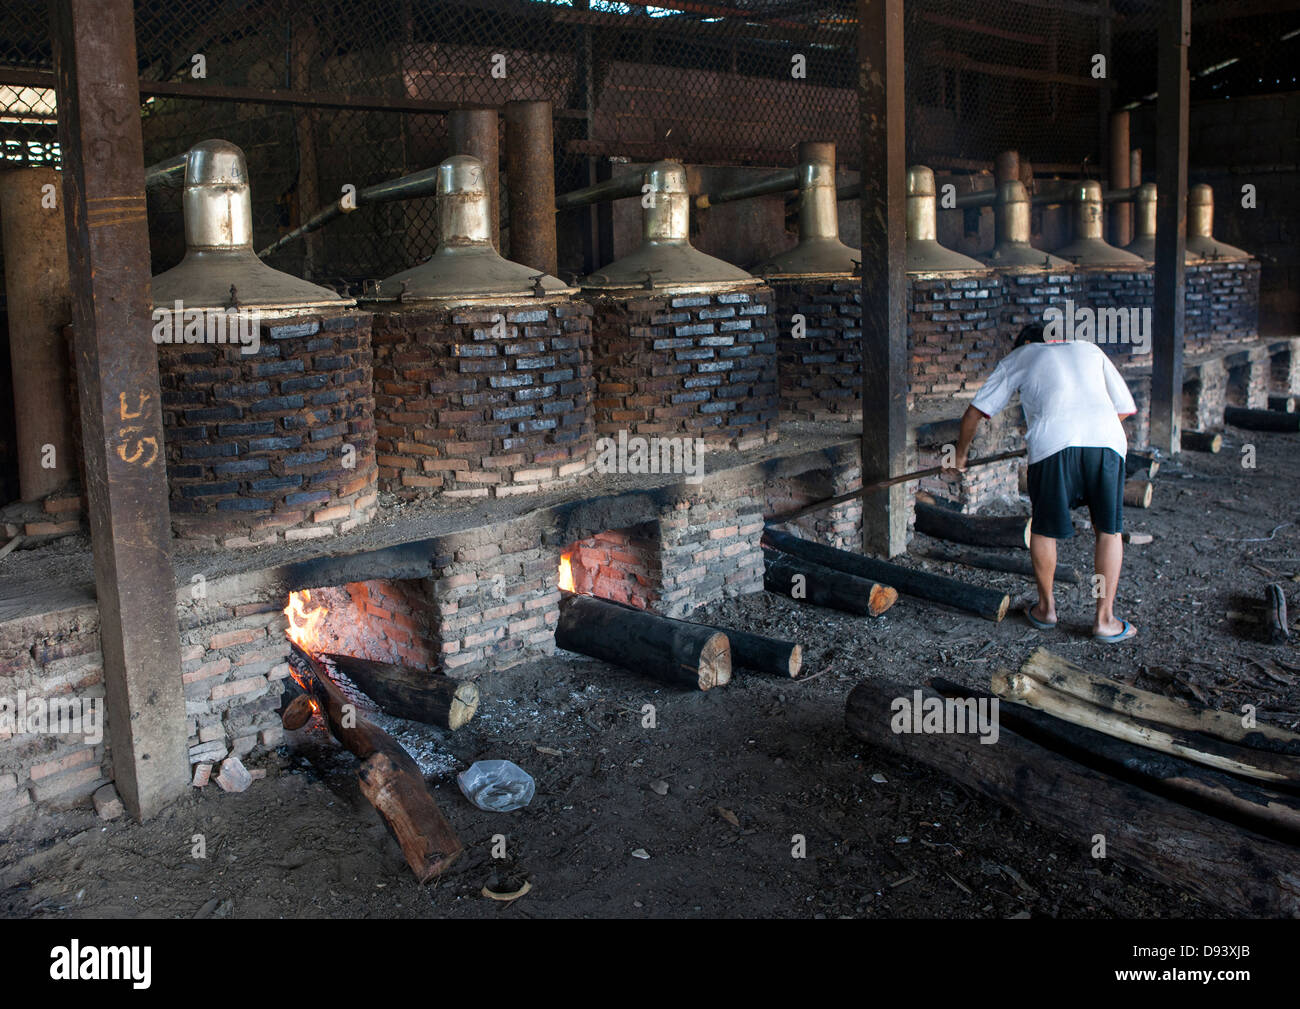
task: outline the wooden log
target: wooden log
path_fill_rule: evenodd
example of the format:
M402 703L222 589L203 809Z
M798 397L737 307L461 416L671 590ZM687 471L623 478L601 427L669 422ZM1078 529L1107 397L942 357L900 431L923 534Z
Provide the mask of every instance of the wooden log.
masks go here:
M556 628L556 646L600 659L669 684L703 690L725 685L731 678L730 644L727 635L710 627L667 618L591 596L561 592L560 618Z
M790 555L891 586L904 594L978 615L996 622L1003 620L1011 598L1004 593L969 584L943 576L920 571L820 544L769 527L764 530L762 541L764 545Z
M302 728L310 719L315 710L309 696L305 693L301 693L294 697L283 707L281 716L283 728L292 731Z
M1123 498L1125 506L1146 509L1150 506L1153 494L1153 484L1146 480L1138 479L1127 480L1124 487Z
M892 726L897 698L912 698L914 689L884 680L868 680L852 689L845 708L848 731L872 746L945 773L963 785L1057 832L1085 851L1095 844L1096 834L1104 835L1107 856L1161 883L1180 889L1230 913L1289 918L1300 913L1300 862L1293 847L1234 826L1085 767L1007 729L1001 729L996 745L983 745L975 734L894 732ZM922 689L924 701L943 699L932 690Z
M802 667L802 649L800 644L753 633L712 625L700 624L727 636L730 643L732 665L781 676L797 677Z
M1171 755L1159 753L1015 704L999 705L999 726L1080 763L1169 798L1271 836L1289 840L1300 840L1300 798L1274 791ZM930 685L946 697L988 699L993 696L941 678L932 678Z
M291 648L299 669L305 671L305 686L323 714L333 736L362 762L358 774L363 794L384 820L420 884L427 883L441 874L463 851L463 845L431 796L418 765L394 739L356 712L356 707L336 685L321 662L294 644Z
M1131 532L1127 531L1122 534L1123 542L1134 545L1146 545L1150 544L1155 540L1152 534L1144 532Z
M985 547L1028 547L1030 539L1030 519L1024 516L1004 517L966 515L953 509L918 502L916 506L916 530L930 536L962 544Z
M1000 554L969 550L959 550L948 548L930 548L918 552L918 556L937 561L1021 575L1033 579L1034 575L1032 561L1019 554ZM1058 563L1054 576L1055 581L1070 584L1080 584L1080 575L1072 567Z
M479 703L479 690L472 681L455 679L435 672L422 672L399 665L326 652L324 657L353 682L387 714L435 725L449 731L455 731L472 719Z
M1159 469L1160 464L1153 454L1130 450L1125 456L1126 476L1130 478L1138 476L1148 480L1153 480Z
M1253 431L1293 433L1300 432L1300 414L1277 411L1229 406L1225 408L1224 419L1226 424Z
M1289 628L1286 598L1281 585L1274 583L1266 586L1265 613L1269 643L1278 644L1285 643L1289 637Z
M764 583L767 590L816 605L837 609L863 616L877 617L890 608L897 599L898 590L843 571L770 549L764 549L765 572Z
M1291 395L1280 395L1270 394L1268 397L1268 409L1275 412L1292 413L1296 412L1296 397Z
M1180 437L1180 443L1182 450L1204 452L1215 454L1220 453L1222 446L1222 434L1217 432L1182 430Z
M1022 704L1108 735L1221 770L1262 781L1300 785L1300 758L1242 747L1211 737L1141 720L1090 704L1059 692L1026 674L1003 670L992 675L992 692L1007 700Z
M1218 710L1202 704L1169 697L1124 684L1089 672L1044 648L1035 650L1021 666L1019 671L1056 691L1095 706L1137 719L1191 732L1202 733L1247 747L1300 757L1300 734L1265 724L1244 727L1241 714Z

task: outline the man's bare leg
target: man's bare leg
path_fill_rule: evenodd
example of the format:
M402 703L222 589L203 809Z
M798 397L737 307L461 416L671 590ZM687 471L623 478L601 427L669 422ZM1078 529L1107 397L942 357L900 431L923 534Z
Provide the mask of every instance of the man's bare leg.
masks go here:
M1123 560L1123 543L1121 534L1097 532L1094 556L1095 572L1102 577L1101 596L1096 600L1095 617L1093 627L1094 635L1112 635L1120 633L1124 627L1113 615L1113 607Z
M1038 592L1038 603L1029 611L1036 619L1050 623L1056 622L1057 618L1053 593L1054 577L1057 559L1057 542L1054 538L1031 533L1030 550L1031 560Z

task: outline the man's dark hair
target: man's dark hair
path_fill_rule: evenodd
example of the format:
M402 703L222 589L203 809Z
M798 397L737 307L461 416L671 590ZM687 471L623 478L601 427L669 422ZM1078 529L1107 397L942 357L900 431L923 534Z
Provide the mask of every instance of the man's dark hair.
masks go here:
M1013 349L1023 346L1030 343L1045 343L1044 329L1041 325L1031 324L1023 327L1015 340Z

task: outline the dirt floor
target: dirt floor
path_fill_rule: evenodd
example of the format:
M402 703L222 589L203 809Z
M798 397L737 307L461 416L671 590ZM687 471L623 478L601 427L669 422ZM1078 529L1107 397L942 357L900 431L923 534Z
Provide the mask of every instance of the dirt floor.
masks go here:
M1117 611L1141 629L1137 640L1111 647L1088 640L1089 588L1062 587L1062 629L1040 634L1014 614L999 625L904 598L874 622L761 594L708 607L698 618L804 642L806 680L791 681L738 671L729 686L702 694L668 690L600 662L564 652L487 680L478 718L452 737L407 724L400 734L436 784L435 794L469 850L438 884L419 888L355 781L356 762L316 726L301 730L262 763L269 775L240 795L198 789L147 825L100 821L83 809L63 816L58 837L37 842L17 831L0 840L0 916L345 917L1113 917L1215 916L1222 913L1088 852L935 774L872 751L844 731L846 693L863 677L884 676L916 685L935 673L985 686L992 670L1017 664L1042 643L1097 672L1233 709L1253 702L1264 721L1300 728L1300 662L1293 645L1268 646L1257 621L1265 583L1282 580L1294 614L1300 606L1300 454L1294 437L1229 431L1221 456L1193 454L1160 470L1152 509L1128 512L1128 529L1153 532L1154 544L1129 548ZM482 813L459 794L454 774L476 759L510 758L535 776L538 791L530 807L515 813ZM964 569L954 573L1028 601L1031 585L1021 577ZM1090 572L1091 535L1064 543L1060 562ZM511 903L487 899L481 890L511 891L527 881L532 891ZM1255 445L1256 468L1242 467L1244 443ZM806 858L792 857L793 835L806 838ZM656 728L643 727L646 704L654 705ZM907 561L953 574L951 566ZM201 835L207 857L192 857Z

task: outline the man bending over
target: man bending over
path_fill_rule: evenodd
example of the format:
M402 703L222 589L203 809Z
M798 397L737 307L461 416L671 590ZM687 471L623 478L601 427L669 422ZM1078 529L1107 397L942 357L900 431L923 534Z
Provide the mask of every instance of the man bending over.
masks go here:
M1057 621L1053 589L1058 540L1074 536L1070 509L1087 504L1096 537L1094 564L1102 580L1092 628L1096 640L1113 643L1133 637L1137 631L1129 622L1115 619L1113 608L1122 562L1122 516L1127 440L1120 420L1137 412L1132 396L1117 369L1094 343L1083 341L1045 341L1042 326L1033 325L1023 328L1012 351L1002 359L965 412L956 449L955 470L965 470L968 451L981 421L999 413L1017 392L1027 420L1028 487L1032 505L1030 550L1039 601L1025 611L1030 622L1040 630L1052 629Z

